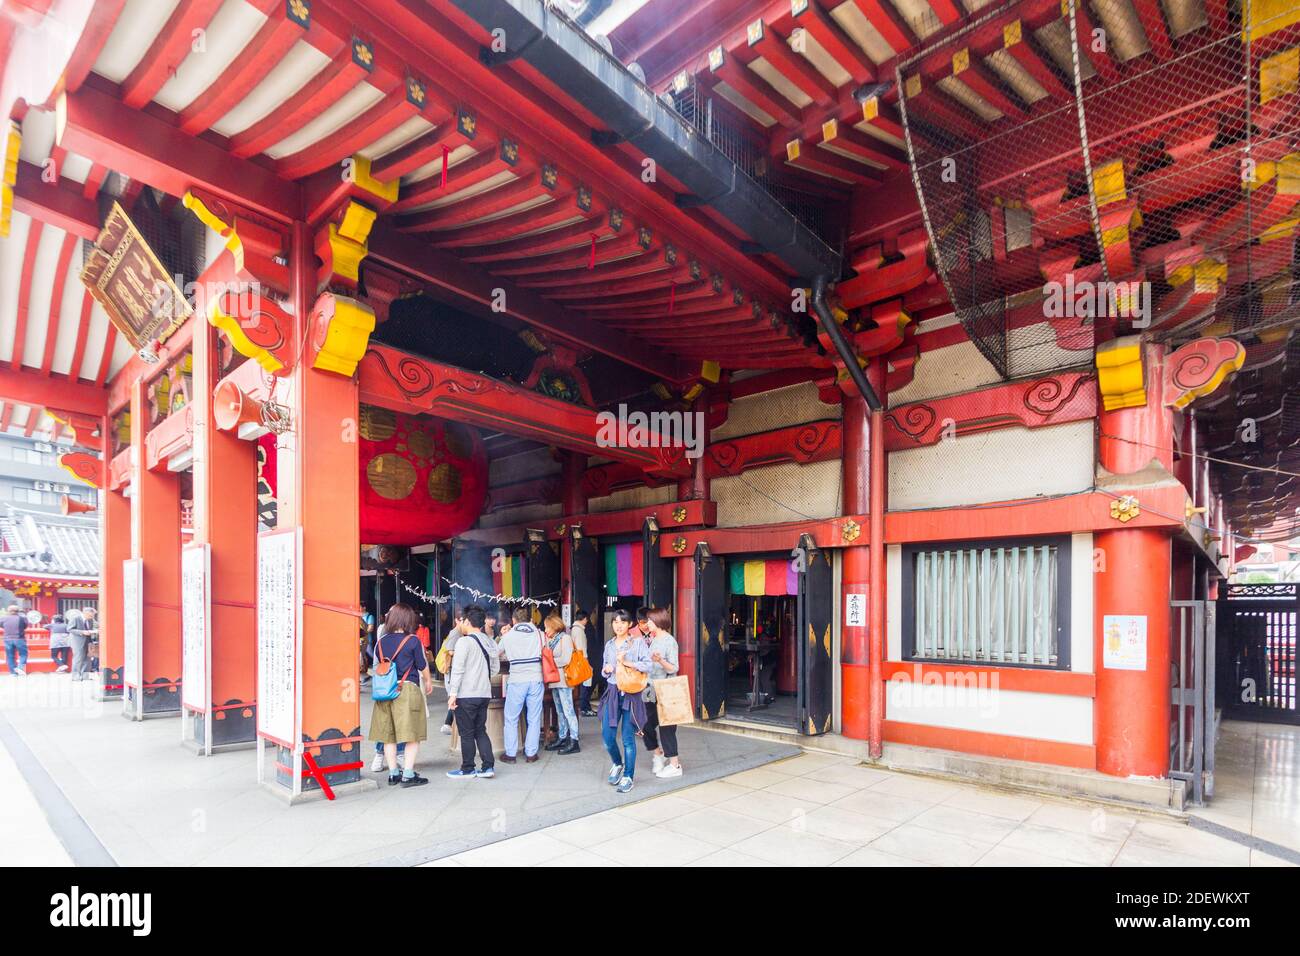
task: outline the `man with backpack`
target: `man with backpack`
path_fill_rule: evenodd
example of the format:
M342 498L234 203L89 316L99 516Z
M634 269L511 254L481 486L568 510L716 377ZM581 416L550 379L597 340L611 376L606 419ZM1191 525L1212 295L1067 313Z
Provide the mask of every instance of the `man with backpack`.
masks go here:
M459 769L447 771L449 779L490 778L494 777L494 758L491 741L486 729L487 713L492 694L491 678L500 671L499 649L493 640L484 633L485 613L481 606L469 605L457 620L457 641L446 683L449 712L455 715L460 741L462 764ZM475 771L475 749L482 766Z

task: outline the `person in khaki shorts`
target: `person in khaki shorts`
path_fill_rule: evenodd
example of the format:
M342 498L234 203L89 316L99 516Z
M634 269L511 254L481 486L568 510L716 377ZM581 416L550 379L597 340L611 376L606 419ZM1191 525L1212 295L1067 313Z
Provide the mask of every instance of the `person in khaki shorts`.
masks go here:
M399 603L390 608L385 618L385 634L376 641L376 661L391 661L399 677L399 693L396 699L374 702L368 738L383 744L385 760L389 771L389 786L400 785L405 788L427 784L429 780L414 771L420 743L427 738L427 712L425 696L431 692L432 684L424 648L417 636L418 618L411 606ZM400 772L397 766L397 747L399 743L405 744L404 767Z

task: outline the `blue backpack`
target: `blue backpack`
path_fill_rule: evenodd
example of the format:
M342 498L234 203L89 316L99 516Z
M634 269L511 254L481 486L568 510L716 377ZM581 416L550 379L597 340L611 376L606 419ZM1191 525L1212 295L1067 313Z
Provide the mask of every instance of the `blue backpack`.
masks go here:
M395 670L392 665L392 658L383 659L381 648L382 641L377 639L375 649L376 663L371 687L373 701L388 701L397 699L400 693L401 682L398 678ZM411 637L406 634L394 653L394 657L401 653L402 648ZM403 681L409 673L409 669L402 676Z

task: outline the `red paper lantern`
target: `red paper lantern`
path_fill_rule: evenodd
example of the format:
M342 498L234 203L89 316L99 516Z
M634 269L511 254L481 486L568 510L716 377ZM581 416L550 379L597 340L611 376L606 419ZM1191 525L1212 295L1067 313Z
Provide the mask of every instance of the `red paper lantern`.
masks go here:
M368 544L418 545L452 537L471 528L481 514L487 490L487 456L477 430L429 416L411 416L364 404L360 410L360 528L362 541Z

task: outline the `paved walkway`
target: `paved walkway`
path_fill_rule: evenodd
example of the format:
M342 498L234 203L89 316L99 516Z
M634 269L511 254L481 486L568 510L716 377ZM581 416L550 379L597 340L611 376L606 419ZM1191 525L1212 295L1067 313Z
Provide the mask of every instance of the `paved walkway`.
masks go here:
M7 747L0 743L0 803L5 809L0 815L0 865L29 867L38 866L67 866L72 864L71 858L54 832L50 822Z
M443 775L461 761L449 751L449 738L437 733L444 705L431 700L431 739L422 746L418 766L431 783L413 791L384 786L292 807L256 783L255 750L242 750L201 758L181 747L179 721L173 717L132 723L121 716L121 703L90 700L90 683L72 684L66 675L0 676L0 706L9 724L92 835L120 866L417 864L539 828L587 816L655 794L668 793L702 779L746 770L800 752L792 745L683 728L682 745L702 761L694 779L664 781L640 772L632 795L619 795L603 783L609 761L597 739L595 718L582 719L583 753L562 757L548 752L535 764L498 765L494 780L451 781ZM359 756L368 764L362 778L372 784L386 776L368 771L374 747L364 746ZM362 727L369 725L369 697L362 697Z
M0 677L0 849L0 865L95 863L96 838L120 864L331 864L518 865L1151 866L1295 865L1300 859L1300 728L1227 723L1220 737L1217 801L1184 823L1162 815L1123 812L1070 800L1030 796L866 767L851 758L779 747L711 731L682 731L687 776L670 783L642 775L633 794L621 798L601 782L607 762L594 740L579 762L549 755L536 765L505 768L495 781L436 780L419 790L383 789L290 809L252 784L253 760L248 751L200 759L180 750L176 721L125 722L119 704L97 704L59 677L10 678ZM714 767L739 759L753 768L697 783L712 759ZM420 762L431 775L452 764L440 746Z
M530 865L559 866L659 865L682 866L1293 866L1300 862L1300 728L1225 723L1219 751L1219 806L1196 813L1197 819L1218 819L1233 831L1208 832L1165 815L1124 812L1071 800L1043 798L870 768L853 759L814 752L569 823L500 842L428 864L433 866ZM1251 845L1251 836L1281 844L1280 857ZM1254 809L1243 819L1242 805Z

